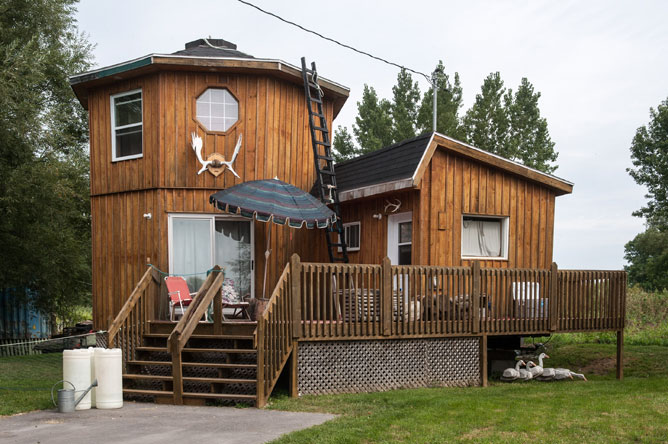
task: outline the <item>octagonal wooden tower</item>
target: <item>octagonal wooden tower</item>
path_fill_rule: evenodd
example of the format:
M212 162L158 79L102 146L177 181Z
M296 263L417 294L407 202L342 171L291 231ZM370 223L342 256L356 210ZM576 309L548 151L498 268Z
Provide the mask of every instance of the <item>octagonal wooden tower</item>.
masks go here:
M185 49L171 54L154 54L71 77L71 84L82 105L89 111L93 273L93 307L95 328L106 328L119 311L149 263L164 271L188 274L193 288L204 278L195 274L223 261L234 262L225 255L235 254L239 268L230 277L238 276L237 291L244 294L261 292L267 225L224 216L208 203L209 195L218 190L246 181L275 177L309 191L315 179L301 69L279 60L256 58L236 50L236 45L220 39L201 39L186 44ZM273 226L267 285L271 289L291 253L295 252L311 258L306 249L315 242L324 243L324 238L313 231ZM348 97L348 88L322 78L327 119L331 123ZM204 167L192 145L192 133L202 138L201 160L230 160L241 136L241 148L232 166L239 178L227 168ZM244 279L244 270L252 270L251 279ZM202 246L207 242L211 245L208 251Z

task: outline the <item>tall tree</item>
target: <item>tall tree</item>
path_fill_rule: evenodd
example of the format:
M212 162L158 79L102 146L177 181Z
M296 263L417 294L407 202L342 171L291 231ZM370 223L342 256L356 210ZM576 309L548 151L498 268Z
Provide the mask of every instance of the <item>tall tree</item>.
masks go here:
M523 78L514 96L509 89L504 98L505 106L509 121L509 132L507 140L508 147L503 151L514 159L520 161L525 165L549 173L553 172L557 167L551 163L556 161L558 155L554 150L554 143L550 137L546 119L541 116L538 101L541 96L540 92L534 92L534 88L527 78Z
M90 217L87 138L88 132L86 113L77 102L68 83L68 76L90 67L91 47L78 32L74 20L75 0L1 0L0 5L0 178L0 244L4 248L0 260L0 281L3 287L26 288L37 291L37 309L67 317L73 305L83 303L90 298Z
M347 128L339 125L335 131L333 141L333 151L332 153L336 163L352 158L359 154L359 149L354 144L352 137Z
M445 68L443 62L439 61L436 70L436 78L438 86L437 101L437 131L441 133L457 139L464 140L465 134L459 114L459 111L462 106L462 88L460 82L459 74L455 71L454 80L451 84L449 76L445 72ZM433 130L433 89L430 89L425 92L420 105L417 120L417 126L423 132L429 132Z
M393 143L415 137L417 124L418 105L420 98L420 93L418 83L413 81L411 74L404 69L401 69L397 77L397 84L392 88L393 96L393 100L391 104L392 130Z
M503 98L506 91L499 72L489 74L481 88L481 93L476 95L475 102L467 112L464 118L464 124L467 141L477 147L507 158L513 158L513 153L508 150L508 143L509 121Z
M634 216L646 218L647 229L625 245L625 259L630 263L626 268L629 274L629 283L640 285L648 290L668 289L668 98L655 109L650 108L650 123L638 128L631 144L631 157L634 168L628 168L627 171L638 184L645 186L648 192L645 196L648 200L646 205L633 213Z
M385 99L379 99L375 89L365 84L361 101L357 103L358 110L358 114L353 125L353 132L360 147L360 154L370 152L391 144L393 142L392 131L392 126L391 103Z
M625 258L630 264L625 267L628 273L629 284L636 284L649 291L663 290L668 288L668 230L662 229L655 227L649 227L646 231L637 235L636 237L625 245Z
M646 187L648 192L645 196L648 200L647 205L634 212L633 216L645 217L650 226L655 226L668 229L668 98L655 109L650 108L650 120L649 125L644 125L638 128L632 142L631 149L631 157L634 168L628 168L627 171L637 183Z

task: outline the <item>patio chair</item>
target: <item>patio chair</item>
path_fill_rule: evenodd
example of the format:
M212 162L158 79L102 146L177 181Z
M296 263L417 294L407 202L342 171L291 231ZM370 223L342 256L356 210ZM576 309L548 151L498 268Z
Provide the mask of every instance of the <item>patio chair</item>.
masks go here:
M225 308L233 309L233 314L228 318L233 319L246 319L250 320L251 318L249 311L250 304L247 300L242 300L239 296L234 286L234 281L231 279L225 279L221 288L222 302L222 306L223 310L222 314L223 320L228 320L224 312ZM245 299L249 298L251 296L247 294L244 298Z
M169 299L170 320L174 321L177 316L181 317L184 315L187 308L193 300L193 296L197 293L191 293L184 278L179 276L167 276L165 278ZM206 313L205 314L205 320L208 320Z

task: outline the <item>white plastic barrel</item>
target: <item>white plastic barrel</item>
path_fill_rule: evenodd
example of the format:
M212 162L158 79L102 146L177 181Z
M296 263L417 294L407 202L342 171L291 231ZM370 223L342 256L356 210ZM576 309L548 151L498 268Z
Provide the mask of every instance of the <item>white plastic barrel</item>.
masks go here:
M96 377L94 356L96 347L88 347L90 355L91 378L91 381L95 381ZM91 407L96 409L96 387L93 387L90 392L91 396Z
M99 409L110 409L121 408L123 405L122 382L122 359L121 348L108 349L96 348L94 357L96 376L98 383L96 394L96 407Z
M90 351L87 349L79 349L75 350L65 350L63 353L63 379L73 384L75 388L75 400L77 400L91 384L91 366ZM90 392L76 406L76 410L85 410L91 408L91 396Z

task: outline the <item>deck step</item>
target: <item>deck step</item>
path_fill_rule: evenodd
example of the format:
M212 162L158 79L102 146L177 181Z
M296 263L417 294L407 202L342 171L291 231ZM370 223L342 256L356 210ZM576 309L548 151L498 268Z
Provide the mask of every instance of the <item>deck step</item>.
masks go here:
M172 376L155 375L139 374L124 374L121 376L125 379L146 380L171 381L173 379Z
M209 339L232 340L253 340L255 336L249 335L219 335L211 334L213 335L205 334L192 334L190 338L193 339ZM162 333L147 333L142 336L146 338L167 339L171 334Z
M167 347L163 347L143 346L139 346L141 347L136 347L136 351L157 352L161 352L170 353Z
M208 363L186 362L182 362L182 367L207 367L211 368L232 369L254 369L258 366L255 364L227 363Z
M133 389L123 388L123 393L126 394L147 395L152 396L173 396L173 392L171 391L148 390L142 389Z
M253 401L257 400L255 395L234 394L212 393L202 393L188 392L184 392L183 395L184 398L193 398L216 399L243 400Z
M231 363L211 363L189 362L182 362L182 367L202 367L226 369L254 369L258 366L255 364ZM172 366L172 361L160 361L138 360L127 361L128 365L158 366Z
M250 354L254 354L258 352L254 349L244 349L214 348L195 348L187 347L183 349L183 352L192 353L226 353L230 354L233 353Z
M127 361L127 365L136 365L155 366L171 366L173 362L169 361L159 361L139 360L130 360L132 361Z
M219 378L197 377L182 377L184 382L214 383L227 384L231 384L235 383L240 384L253 384L257 383L257 379L231 378ZM137 374L123 374L123 379L143 380L170 381L174 380L172 376Z
M254 379L234 378L218 378L196 377L182 377L183 381L186 382L217 383L230 384L236 383L237 384L256 384L258 380Z

